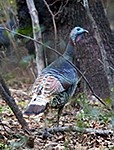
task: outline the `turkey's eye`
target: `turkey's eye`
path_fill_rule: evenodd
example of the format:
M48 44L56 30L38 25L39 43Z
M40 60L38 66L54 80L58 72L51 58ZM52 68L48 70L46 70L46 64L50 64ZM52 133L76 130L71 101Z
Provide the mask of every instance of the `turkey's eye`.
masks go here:
M81 30L79 29L81 28L77 28L77 31Z
M33 100L36 101L36 98Z

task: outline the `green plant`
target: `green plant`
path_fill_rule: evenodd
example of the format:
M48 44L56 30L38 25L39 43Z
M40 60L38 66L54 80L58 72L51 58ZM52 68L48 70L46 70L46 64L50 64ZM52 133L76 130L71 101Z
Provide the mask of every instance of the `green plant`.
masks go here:
M101 106L97 106L93 104L91 104L89 100L88 101L86 94L84 93L82 93L78 95L77 99L73 99L73 101L75 101L80 107L80 109L76 116L76 124L80 127L86 127L90 125L92 125L93 122L97 123L95 124L103 125L108 122L109 122L111 117L113 116L111 112L107 113L107 111L103 108ZM113 120L114 120L112 117L112 123L114 122Z

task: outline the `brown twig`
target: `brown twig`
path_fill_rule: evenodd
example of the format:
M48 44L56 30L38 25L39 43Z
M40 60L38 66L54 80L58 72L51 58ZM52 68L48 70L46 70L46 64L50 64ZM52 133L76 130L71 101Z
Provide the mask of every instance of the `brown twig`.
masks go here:
M1 76L0 77L0 93L2 97L11 109L15 115L18 120L18 121L21 125L24 131L28 134L30 134L29 131L29 129L27 123L23 117L23 115L21 111L19 109L14 99L11 95L7 86L5 83L5 82Z
M27 36L16 32L12 31L13 33L23 37L31 40L42 45L43 46L53 51L58 54L58 55L62 57L74 67L79 73L87 84L92 93L108 110L111 110L107 105L106 103L102 101L102 100L94 91L91 86L89 82L83 74L78 67L77 67L71 62L67 59L59 52L55 49L50 47L51 46L48 46L41 42L33 39L33 38ZM0 29L7 30L11 32L11 30L7 28L4 28L0 27Z
M10 133L10 132L6 130L5 126L9 128L10 130L11 128L9 126L3 123L2 122L0 119L0 125L3 127L4 131L8 133L9 135Z

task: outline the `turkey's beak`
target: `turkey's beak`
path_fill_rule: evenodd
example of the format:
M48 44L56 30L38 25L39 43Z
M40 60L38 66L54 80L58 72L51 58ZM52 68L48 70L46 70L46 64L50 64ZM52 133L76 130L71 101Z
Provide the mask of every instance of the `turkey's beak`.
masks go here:
M84 29L84 33L88 33L87 34L89 33L88 30Z
M86 33L89 33L88 30L85 30Z

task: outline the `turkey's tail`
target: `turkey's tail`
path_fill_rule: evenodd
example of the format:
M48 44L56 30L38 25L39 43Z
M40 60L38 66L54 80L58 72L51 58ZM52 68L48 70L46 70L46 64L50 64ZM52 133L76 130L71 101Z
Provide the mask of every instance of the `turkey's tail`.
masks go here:
M40 105L31 105L33 104L29 105L27 109L24 113L24 114L29 115L33 115L33 114L37 115L41 113L45 110L46 106Z
M39 97L37 98L32 98L32 99L27 109L24 113L24 114L29 115L33 115L33 114L37 115L43 112L45 112L43 111L47 108L46 107L48 101L40 98Z

